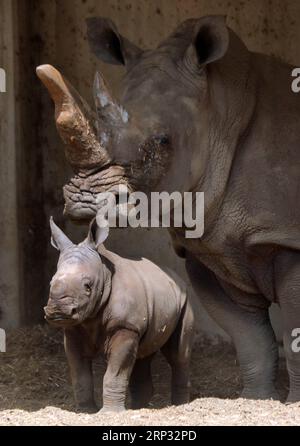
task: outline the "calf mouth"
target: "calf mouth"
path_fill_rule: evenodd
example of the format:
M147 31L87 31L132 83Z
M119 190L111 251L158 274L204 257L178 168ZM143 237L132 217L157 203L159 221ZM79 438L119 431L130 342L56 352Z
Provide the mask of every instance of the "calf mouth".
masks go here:
M50 324L54 326L61 327L66 327L73 326L77 324L78 324L78 320L73 319L75 318L57 317L51 317L45 316L45 320Z
M79 322L79 316L76 310L72 310L72 314L70 315L66 315L62 313L54 312L48 307L44 307L45 316L44 317L47 322L52 325L59 326L63 326L63 327L75 325Z

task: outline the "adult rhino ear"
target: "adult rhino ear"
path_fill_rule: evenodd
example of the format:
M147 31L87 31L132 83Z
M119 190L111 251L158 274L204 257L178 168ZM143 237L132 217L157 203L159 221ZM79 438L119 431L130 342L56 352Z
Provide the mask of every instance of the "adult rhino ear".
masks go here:
M107 238L109 234L109 226L107 220L103 218L99 219L101 218L95 217L90 224L89 228L89 232L85 242L90 248L95 249L97 250L100 245L104 243L104 242Z
M65 249L69 247L74 246L72 242L54 222L53 217L50 217L51 238L51 243L53 247L61 252Z
M91 17L86 20L87 26L87 35L89 44L92 52L103 62L118 65L125 65L129 64L134 60L139 57L142 52L142 50L120 35L114 23L110 19L101 17Z
M197 20L194 26L194 31L192 35L192 42L187 49L186 56L189 62L200 66L204 66L220 59L226 54L229 44L229 31L226 25L226 16L207 16Z

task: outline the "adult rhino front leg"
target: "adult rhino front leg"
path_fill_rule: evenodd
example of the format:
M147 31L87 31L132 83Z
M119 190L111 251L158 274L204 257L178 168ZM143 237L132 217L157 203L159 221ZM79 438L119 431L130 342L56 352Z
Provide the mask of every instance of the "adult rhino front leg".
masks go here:
M234 303L226 294L216 279L215 275L207 269L194 257L188 254L186 264L187 271L191 280L192 284L202 303L209 314L217 323L221 327L229 334L233 341L236 350L243 381L243 388L242 397L252 399L277 399L278 395L275 389L275 381L277 373L278 361L278 350L275 336L269 319L268 310L255 309L248 311Z
M274 275L276 295L281 308L283 320L283 333L284 349L286 357L288 371L289 375L290 385L287 403L300 402L300 353L298 350L299 344L296 337L299 336L300 322L300 253L296 251L286 251L278 255L275 261Z

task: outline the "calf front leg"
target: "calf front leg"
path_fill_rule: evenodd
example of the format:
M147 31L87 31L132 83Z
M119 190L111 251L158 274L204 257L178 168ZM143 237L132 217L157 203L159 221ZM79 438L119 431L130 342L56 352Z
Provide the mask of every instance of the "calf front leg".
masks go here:
M96 405L94 397L94 390L92 366L92 360L84 355L84 350L80 334L78 330L76 328L65 330L64 335L64 346L70 370L73 390L77 409L82 412L93 413L97 412L98 408Z
M103 407L102 411L120 411L125 410L125 404L127 391L132 370L135 363L138 349L139 339L138 334L129 330L123 329L115 333L110 340L107 353L108 364L107 367L103 382Z

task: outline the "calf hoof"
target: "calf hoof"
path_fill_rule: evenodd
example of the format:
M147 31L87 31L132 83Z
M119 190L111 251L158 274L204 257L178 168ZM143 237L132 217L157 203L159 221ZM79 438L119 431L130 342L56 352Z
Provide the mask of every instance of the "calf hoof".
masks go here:
M171 403L176 406L187 404L191 401L190 400L189 396L177 396L173 397Z
M79 404L77 407L77 412L83 413L94 414L92 413L97 413L99 410L95 403L91 403L87 404Z
M133 398L131 400L131 404L130 408L133 410L138 410L149 407L149 402L151 399L152 395L148 397L143 399Z
M140 410L144 408L147 408L148 405L143 403L135 402L136 403L131 403L131 409L134 410Z

